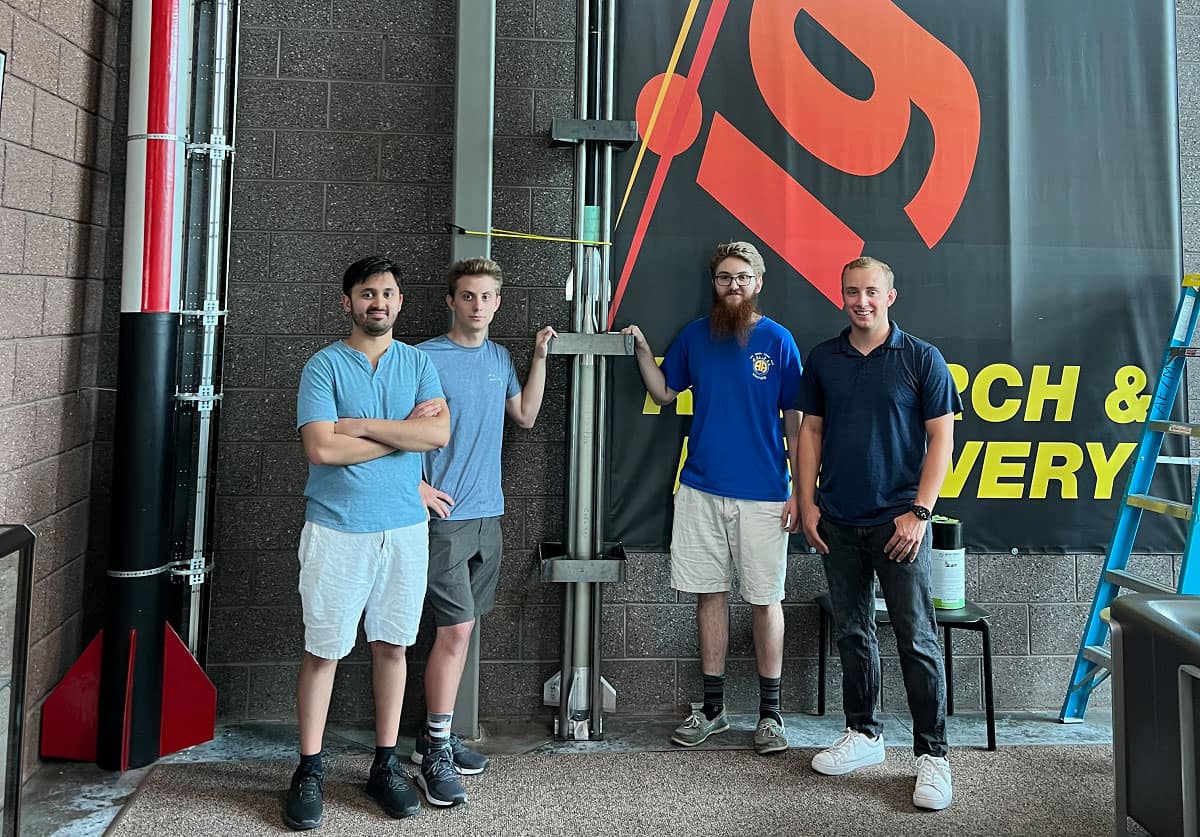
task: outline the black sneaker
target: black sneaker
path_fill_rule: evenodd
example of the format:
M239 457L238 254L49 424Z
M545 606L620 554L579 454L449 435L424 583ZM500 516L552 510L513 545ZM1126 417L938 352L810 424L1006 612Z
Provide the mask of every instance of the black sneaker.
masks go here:
M454 807L467 801L467 795L459 779L459 775L454 765L451 751L448 746L427 751L423 758L421 769L416 780L431 805L442 807Z
M283 812L283 820L287 826L294 830L308 830L316 828L321 825L323 804L323 772L302 765L294 772Z
M372 767L366 787L367 794L377 801L388 815L398 819L416 815L421 809L420 798L394 754L386 762Z
M450 748L453 758L453 765L461 775L475 775L481 773L487 768L489 761L487 756L469 749L455 733L450 735ZM415 747L410 759L414 764L421 765L429 749L429 741L426 735L418 735L415 742Z

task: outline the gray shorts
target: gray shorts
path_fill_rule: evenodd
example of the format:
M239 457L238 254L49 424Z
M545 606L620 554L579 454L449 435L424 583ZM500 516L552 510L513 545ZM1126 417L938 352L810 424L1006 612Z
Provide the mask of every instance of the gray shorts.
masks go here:
M464 520L445 520L434 517L429 520L429 551L428 584L425 601L438 627L465 623L484 615L494 607L502 553L502 535L499 517Z

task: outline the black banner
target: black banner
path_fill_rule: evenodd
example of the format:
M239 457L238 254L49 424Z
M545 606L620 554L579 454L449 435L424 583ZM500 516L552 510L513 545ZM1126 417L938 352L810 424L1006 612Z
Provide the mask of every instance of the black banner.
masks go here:
M756 242L767 261L761 309L792 331L803 354L847 325L840 307L840 265L862 254L880 257L894 268L898 293L892 320L942 349L962 393L966 411L956 424L955 455L937 510L963 518L969 547L982 551L1097 552L1106 547L1169 333L1182 270L1173 0L1026 0L657 0L622 4L618 32L618 117L637 118L644 143L618 155L612 328L638 323L660 357L685 323L709 311L708 259L716 243L736 238ZM632 547L661 548L669 542L672 492L691 419L688 394L660 410L647 400L633 362L612 363L607 535ZM1134 549L1154 553L1181 549L1181 523L1145 522ZM1187 468L1161 466L1152 489L1157 496L1190 500Z

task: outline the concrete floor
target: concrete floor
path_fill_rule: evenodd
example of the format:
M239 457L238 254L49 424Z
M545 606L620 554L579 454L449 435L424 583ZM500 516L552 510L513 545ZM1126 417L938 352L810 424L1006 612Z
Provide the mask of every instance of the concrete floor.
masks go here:
M54 763L44 765L26 785L22 806L22 835L33 837L97 837L103 833L151 767L116 774L100 770L94 764ZM548 721L508 721L487 723L477 749L490 754L518 754L541 750L565 752L595 752L648 751L673 749L667 738L679 718L610 717L605 741L580 743L553 741ZM174 763L253 760L292 760L296 758L296 733L294 723L254 723L219 727L213 741L167 757L163 762ZM1053 712L998 713L996 721L998 745L1103 744L1111 743L1111 716L1106 710L1092 709L1083 725L1063 725ZM821 747L830 744L841 731L843 718L837 713L824 715L789 714L784 717L789 741L792 747ZM947 737L953 747L986 747L986 725L983 713L964 713L947 718ZM373 748L373 731L367 727L333 726L328 731L325 751L332 755L370 752ZM731 730L701 745L703 749L748 749L757 715L730 715ZM911 747L911 720L905 715L884 713L885 739L890 747ZM411 750L412 738L401 738L396 751L406 756Z

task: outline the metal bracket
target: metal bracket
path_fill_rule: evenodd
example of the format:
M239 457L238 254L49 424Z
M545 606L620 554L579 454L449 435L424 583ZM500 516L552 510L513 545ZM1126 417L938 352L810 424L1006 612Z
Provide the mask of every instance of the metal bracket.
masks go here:
M546 582L570 583L581 582L619 583L625 581L625 559L585 559L553 558L541 560L541 581Z
M557 355L634 356L634 339L632 335L627 335L616 332L610 333L572 333L560 334L550 339L547 346L548 353Z
M180 581L186 579L186 583L190 586L206 583L206 577L213 570L213 563L201 557L174 561L167 565L173 581Z
M610 120L563 118L552 118L550 132L551 145L558 147L574 145L583 142L598 142L607 143L623 150L627 149L638 140L637 122L632 120Z
M192 143L187 146L187 153L192 156L203 156L210 155L216 159L225 159L231 156L234 150L233 146L227 144L222 142L211 142L207 143Z
M204 309L196 309L182 310L178 312L181 316L199 317L204 326L216 325L219 318L224 317L228 315L228 311L220 309L216 302L212 303L206 302Z
M199 387L197 392L193 393L183 392L177 392L175 396L176 400L182 402L193 402L197 405L197 409L202 412L208 412L213 410L216 402L222 400L223 394L215 393L213 385L204 385Z

